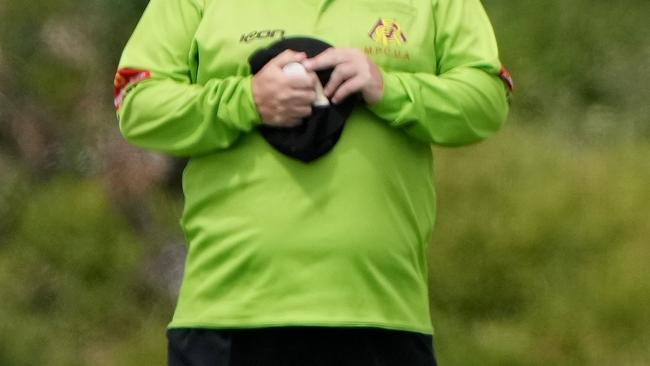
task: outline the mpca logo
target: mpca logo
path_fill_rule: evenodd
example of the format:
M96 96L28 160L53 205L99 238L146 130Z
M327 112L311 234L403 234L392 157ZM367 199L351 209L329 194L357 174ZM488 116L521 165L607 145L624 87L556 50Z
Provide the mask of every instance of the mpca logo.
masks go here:
M393 19L382 19L380 18L373 27L369 34L370 38L379 43L384 45L388 45L392 43L402 44L407 42L406 36L402 30L401 27L397 21Z

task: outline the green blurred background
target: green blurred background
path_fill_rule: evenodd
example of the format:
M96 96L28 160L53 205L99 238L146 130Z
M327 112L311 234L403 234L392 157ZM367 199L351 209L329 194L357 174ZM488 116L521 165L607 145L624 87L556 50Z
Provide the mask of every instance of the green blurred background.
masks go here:
M501 134L481 144L457 149L434 149L439 197L439 217L430 253L430 290L438 356L441 365L650 365L650 61L649 0L590 1L582 0L484 0L484 4L493 21L503 59L517 82L511 115ZM0 366L157 365L165 364L165 326L171 315L185 248L177 225L182 205L175 167L168 159L130 147L121 140L112 108L112 79L121 50L145 6L146 0L68 0L18 1L0 0Z

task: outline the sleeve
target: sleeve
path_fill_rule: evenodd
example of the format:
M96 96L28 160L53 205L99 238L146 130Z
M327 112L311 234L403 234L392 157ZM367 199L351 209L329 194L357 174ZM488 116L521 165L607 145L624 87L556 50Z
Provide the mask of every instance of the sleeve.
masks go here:
M202 7L196 0L151 0L123 52L115 80L114 90L116 107L121 131L126 140L137 146L177 156L191 157L231 146L241 134L250 131L261 121L253 99L250 76L234 76L210 80L203 85L195 84L197 61L194 37L202 16Z
M499 77L510 77L500 65L495 37L489 20L479 0L434 0L435 45L437 66L436 73L411 73L382 71L384 79L384 95L380 101L370 106L370 110L396 128L402 128L412 137L426 142L449 146L458 146L479 141L495 133L504 122L508 112L508 90Z

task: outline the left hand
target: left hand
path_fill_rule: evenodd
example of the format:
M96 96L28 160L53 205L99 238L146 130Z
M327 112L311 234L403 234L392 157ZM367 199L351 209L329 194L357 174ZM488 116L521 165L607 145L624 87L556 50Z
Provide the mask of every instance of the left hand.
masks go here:
M328 83L324 88L324 93L326 97L330 98L332 102L336 104L340 102L350 95L356 92L361 92L365 101L369 104L373 104L379 101L383 95L383 78L379 68L370 58L361 51L356 49L336 48L329 48L320 54L310 59L301 62L308 72L321 70L330 68L334 68Z

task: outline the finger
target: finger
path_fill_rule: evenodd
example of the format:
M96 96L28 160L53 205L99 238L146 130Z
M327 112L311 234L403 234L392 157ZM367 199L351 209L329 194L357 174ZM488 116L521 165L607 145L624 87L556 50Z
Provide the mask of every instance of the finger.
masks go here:
M341 85L336 91L336 92L332 98L333 103L337 104L341 102L350 95L354 93L359 91L363 86L363 80L358 77L350 79Z
M314 90L315 88L317 77L315 73L311 72L306 75L307 76L293 77L289 76L288 79L289 86L295 89L310 90Z
M318 82L320 82L320 80L318 76L315 72L309 72L309 74L312 79L315 85Z
M323 86L318 78L318 77L314 72L315 92L315 101L314 99L313 105L318 106L329 106L330 104L328 97L325 95Z
M330 79L324 89L324 93L327 97L331 97L341 84L347 80L353 77L356 73L353 66L350 64L339 64L334 70L331 75Z
M301 119L308 116L312 114L312 109L311 105L307 105L309 106L298 106L294 107L289 115L291 119L297 119L295 118Z
M346 59L344 50L340 49L333 48L329 48L313 58L302 61L303 66L309 71L316 71L335 67L337 65L344 62Z
M297 105L311 105L315 102L316 98L316 94L315 90L295 90L292 95L292 99L290 103L293 103Z
M300 62L306 59L307 55L303 52L296 52L292 50L286 50L281 53L272 59L270 62L271 63L281 68L290 63L295 62Z
M315 72L311 71L308 73L312 81L313 89L316 90L316 87L319 83L320 85L320 80L318 76Z

